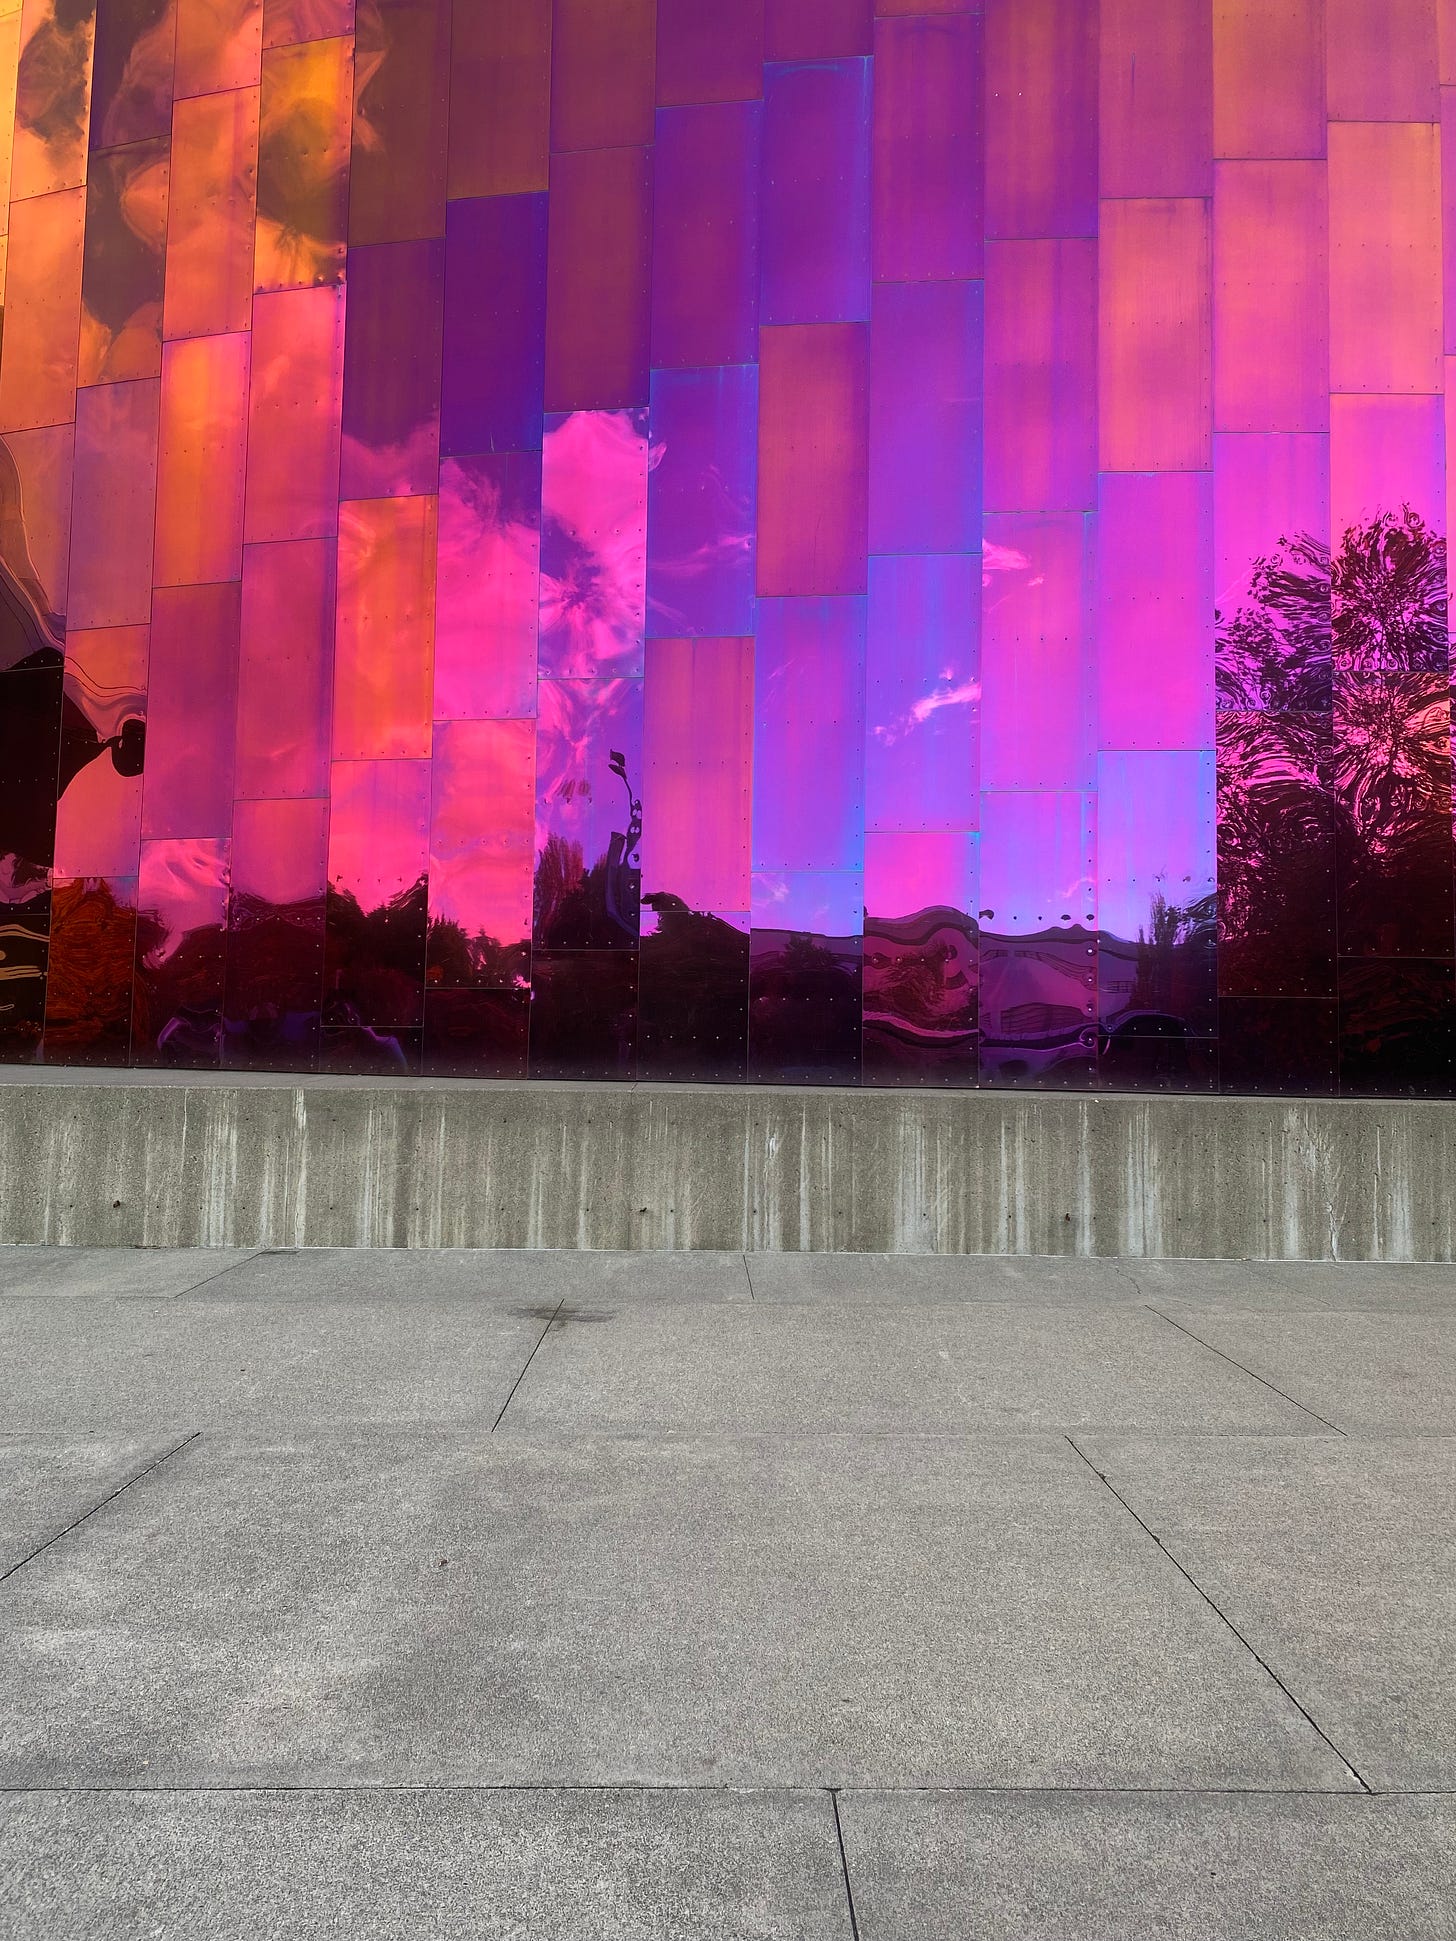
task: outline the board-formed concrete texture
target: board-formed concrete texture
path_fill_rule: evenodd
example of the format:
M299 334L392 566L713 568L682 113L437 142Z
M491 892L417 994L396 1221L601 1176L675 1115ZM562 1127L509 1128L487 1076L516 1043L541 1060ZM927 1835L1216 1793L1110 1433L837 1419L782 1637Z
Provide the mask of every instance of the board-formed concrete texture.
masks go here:
M57 1072L0 1068L0 1243L165 1247L497 1247L1413 1261L1456 1260L1456 1107L1437 1101L779 1088L510 1084Z

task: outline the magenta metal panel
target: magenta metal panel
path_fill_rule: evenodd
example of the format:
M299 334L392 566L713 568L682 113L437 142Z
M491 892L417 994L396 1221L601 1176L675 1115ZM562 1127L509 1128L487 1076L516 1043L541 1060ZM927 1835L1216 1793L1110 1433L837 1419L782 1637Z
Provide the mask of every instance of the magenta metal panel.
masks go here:
M537 946L566 951L631 950L639 935L643 682L629 679L577 680L542 679L539 686L536 755L536 852L534 941Z
M864 899L867 920L900 919L938 908L973 914L978 907L979 836L969 831L899 831L867 834L865 850Z
M999 239L1095 236L1097 232L1098 164L1098 7L1083 0L986 0L986 236Z
M149 654L146 754L142 832L147 838L226 838L231 828L240 620L240 585L235 583L157 589L153 602Z
M1210 18L1210 0L1099 0L1100 101L1099 190L1101 197L1205 197L1212 191L1214 38Z
M980 916L983 932L1005 937L1088 928L1096 923L1096 874L1095 799L1091 792L1020 790L986 792L983 797L980 854Z
M794 61L868 55L873 47L873 0L765 0L765 58L769 61Z
M755 101L663 110L657 115L652 257L651 355L653 367L693 367L751 362L756 357L759 307L759 175L763 104Z
M749 906L754 692L754 643L752 638L722 639L652 639L647 646L643 741L642 884L646 899L678 899L694 911L745 911Z
M240 798L327 796L335 606L335 546L327 540L245 546L241 602L241 638L237 718L235 793Z
M431 493L437 489L441 427L441 356L445 276L445 247L438 238L362 247L349 252L347 329L342 404L342 449L338 491L343 498L397 497Z
M656 98L659 105L704 103L753 99L761 92L765 0L740 0L740 4L726 8L716 0L657 0Z
M762 594L854 593L865 588L868 533L869 330L863 325L834 325L764 328L760 343L758 592Z
M982 287L979 281L876 285L871 333L869 477L869 545L872 553L973 551L979 549L981 467Z
M897 281L981 275L983 247L984 127L984 50L980 10L921 14L877 21L875 32L872 149L872 261L875 280Z
M870 561L866 651L866 702L864 746L864 815L867 830L935 831L975 829L979 815L980 718L984 691L981 658L981 560L972 554L875 558Z
M1436 89L1438 81L1436 0L1325 0L1327 109L1331 122L1419 122L1437 119Z
M1220 158L1298 159L1320 157L1326 153L1325 62L1325 0L1213 0L1213 105L1214 155Z
M865 319L869 312L870 258L870 152L871 62L863 60L770 65L765 72L761 181L762 319L765 324L802 324Z
M980 750L982 786L987 789L1091 789L1095 778L1093 580L1095 559L1093 520L1083 512L989 515L985 528Z
M1100 482L1098 510L1097 661L1098 745L1104 749L1207 748L1213 745L1212 475L1209 471L1159 474L1104 474Z
M756 871L859 871L862 867L864 816L863 751L867 613L864 599L787 599L760 603L755 668L753 863Z
M431 786L430 762L422 760L334 761L331 772L328 860L328 886L338 897L350 898L364 915L400 904L427 876Z
M647 480L646 567L647 631L671 637L747 635L754 627L757 434L757 370L751 365L703 370L653 373L650 419L651 462Z
M429 859L429 900L431 981L511 984L515 967L508 953L530 943L532 919L535 806L535 734L533 722L523 720L443 721L434 731Z
M1115 200L1103 204L1099 240L1099 446L1101 466L1108 470L1193 470L1208 466L1212 425L1212 277L1209 205L1202 199Z
M552 160L545 339L545 408L554 412L647 404L651 314L652 152L643 146L563 155Z
M539 454L509 453L445 460L440 465L433 712L436 720L525 716L535 713L540 574L541 464Z
M538 650L541 675L574 678L641 677L645 631L648 465L647 413L639 412L577 412L560 419L548 418L542 456L541 599Z
M441 448L447 454L537 449L540 442L544 374L543 331L545 322L547 197L534 195L451 202L446 220ZM422 380L426 380L432 360L428 338L414 340Z
M1328 203L1325 165L1318 161L1228 161L1217 164L1213 212L1214 291L1214 426L1220 432L1316 432L1327 430L1330 380L1328 309L1329 273Z
M336 532L340 471L340 427L344 372L344 295L341 289L324 286L257 296L254 306L244 532L246 542L317 538Z
M983 487L987 512L1082 509L1095 504L1097 457L1097 246L1092 240L1050 240L987 244L985 294L985 413Z
M1445 454L1443 398L1439 396L1350 396L1331 399L1331 474L1332 530L1336 538L1382 512L1407 506L1437 532L1445 532Z
M150 617L161 383L149 380L90 387L77 394L73 497L71 523L74 544L66 605L68 623L75 629L145 624ZM126 874L122 871L86 871L81 874Z

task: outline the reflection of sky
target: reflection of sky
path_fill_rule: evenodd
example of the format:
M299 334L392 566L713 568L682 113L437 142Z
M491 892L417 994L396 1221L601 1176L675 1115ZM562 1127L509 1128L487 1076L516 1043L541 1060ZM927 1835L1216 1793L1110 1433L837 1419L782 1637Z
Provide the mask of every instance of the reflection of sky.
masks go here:
M624 755L631 788L640 795L642 780L642 682L629 680L598 681L544 680L540 683L537 749L537 850L554 833L579 844L588 867L606 851L612 832L627 832L629 813L626 789L608 765L613 750Z
M480 931L507 944L530 936L535 782L534 724L526 720L437 723L434 746L429 898L431 917L458 922L471 937Z
M972 828L978 819L977 711L981 696L979 655L980 569L975 556L914 556L871 559L869 573L865 774L866 823L870 828Z
M864 913L864 875L859 871L784 871L756 870L752 877L752 924L754 928L801 931L831 937L857 936L862 932Z
M744 637L754 630L754 530L758 423L756 366L653 373L652 385L647 588L654 635Z
M1214 886L1215 846L1215 757L1211 751L1141 751L1103 754L1098 762L1097 835L1100 923L1105 932L1131 941L1148 929L1153 898L1160 894L1171 905L1183 907L1209 894Z
M293 905L323 898L327 861L328 803L322 799L239 801L233 814L232 879L234 890L274 905Z
M891 920L911 916L925 909L942 906L961 911L974 919L978 906L977 886L979 837L972 832L920 832L869 834L866 839L864 903L867 915Z
M1001 934L1031 934L1045 929L1088 925L1094 922L1094 797L1079 791L992 791L982 798L981 882L980 895L983 928Z
M543 673L577 677L642 673L645 610L648 445L646 411L583 411L548 421L543 448L540 619L540 658Z
M145 959L149 968L155 968L172 957L191 931L225 924L227 913L229 845L226 839L198 841L159 840L142 844L138 893L140 910L162 922L168 935Z
M339 891L351 893L366 912L377 908L413 885L426 870L431 766L426 761L384 760L376 761L337 761L332 764L328 880Z

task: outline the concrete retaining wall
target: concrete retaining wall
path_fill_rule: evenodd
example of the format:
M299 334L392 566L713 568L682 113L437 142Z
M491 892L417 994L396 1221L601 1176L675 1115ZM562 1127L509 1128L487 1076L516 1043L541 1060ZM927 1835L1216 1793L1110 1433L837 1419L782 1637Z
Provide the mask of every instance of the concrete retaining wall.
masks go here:
M484 1085L44 1072L0 1070L0 1241L86 1245L429 1246L794 1250L1428 1260L1456 1258L1456 1105L1436 1102L624 1086Z

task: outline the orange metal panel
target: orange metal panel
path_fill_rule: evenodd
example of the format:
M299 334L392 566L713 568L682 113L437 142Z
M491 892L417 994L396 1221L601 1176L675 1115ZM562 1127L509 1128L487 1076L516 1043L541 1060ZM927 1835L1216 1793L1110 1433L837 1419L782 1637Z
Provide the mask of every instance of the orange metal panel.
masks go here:
M1209 0L1101 0L1099 18L1100 48L1100 195L1105 198L1132 196L1196 196L1209 194L1212 150L1212 40Z
M178 101L174 109L163 335L171 338L247 329L251 317L259 115L259 90L254 88Z
M264 55L261 83L254 283L257 289L292 288L343 280L348 216L348 186L352 119L353 47L347 39L335 38L279 48Z
M336 759L427 758L430 753L437 500L431 496L348 502L340 506L333 749Z
M73 419L77 372L86 191L82 187L12 204L3 350L0 366L0 431L64 423Z
M1420 123L1332 123L1329 130L1331 388L1333 392L1433 393L1441 389L1442 273L1438 126Z
M246 333L177 341L164 347L154 580L160 588L240 579L250 342Z
M1317 157L1325 153L1324 0L1213 0L1214 152L1217 157L1287 159Z

